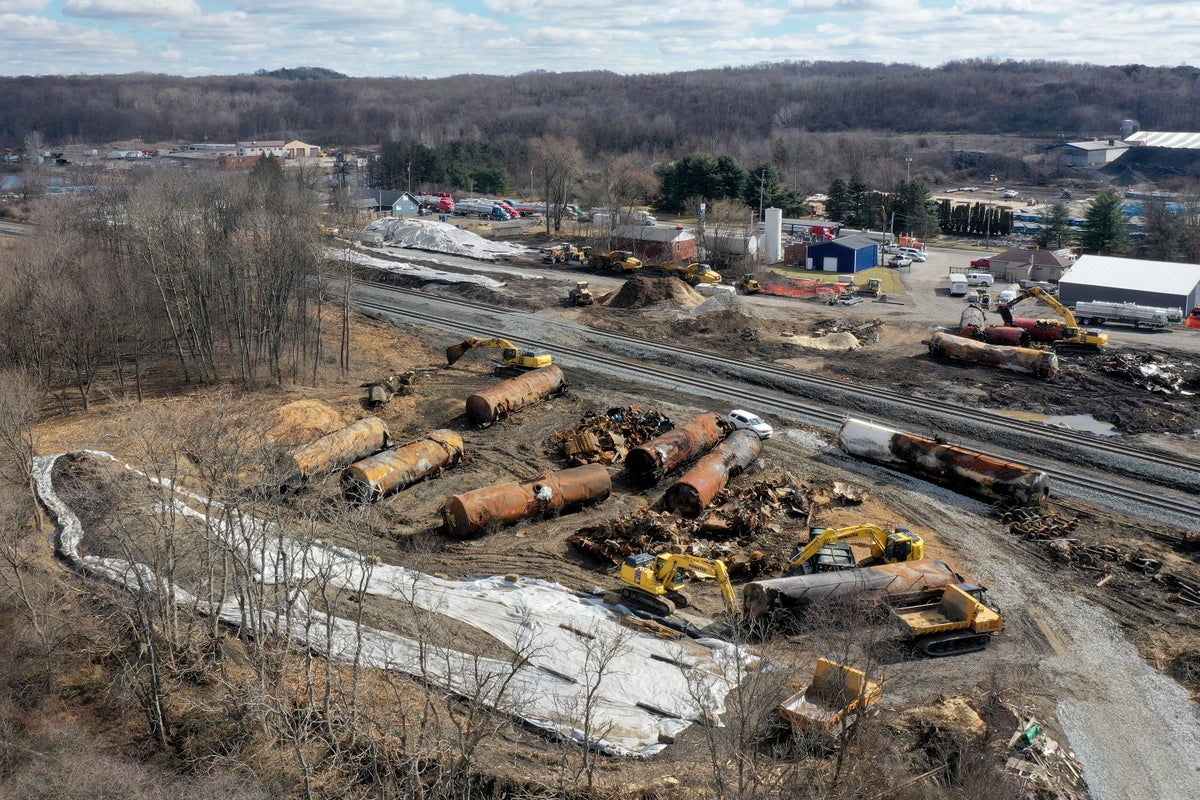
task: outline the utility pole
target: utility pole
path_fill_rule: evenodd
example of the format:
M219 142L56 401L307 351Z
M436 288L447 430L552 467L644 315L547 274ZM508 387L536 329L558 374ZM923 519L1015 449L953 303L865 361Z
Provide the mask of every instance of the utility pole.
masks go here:
M411 174L411 169L412 165L411 160L407 162L407 186L406 191L411 194L412 189Z
M905 157L906 169L906 182L911 182L911 164L913 160L912 157Z
M759 221L763 221L763 207L765 183L765 169L760 172L760 200L758 216Z

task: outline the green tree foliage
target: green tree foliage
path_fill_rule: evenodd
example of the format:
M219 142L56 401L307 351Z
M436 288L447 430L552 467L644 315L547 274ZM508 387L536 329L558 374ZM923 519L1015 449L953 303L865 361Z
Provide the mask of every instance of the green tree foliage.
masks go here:
M686 156L678 161L661 163L655 170L661 184L661 190L653 205L656 210L669 213L683 213L689 199L700 198L705 201L741 198L747 181L746 172L729 156L717 156L700 153ZM757 186L755 186L755 207L757 207Z
M759 164L750 170L746 178L741 199L746 205L755 210L768 208L779 207L785 217L802 216L808 211L804 199L799 193L784 189L782 185L783 175L769 164Z
M998 206L979 202L971 204L955 203L948 199L944 199L936 204L939 225L942 232L959 235L973 235L987 237L1008 235L1012 232L1014 220L1013 212Z
M1080 239L1083 250L1088 253L1104 255L1120 254L1127 247L1128 239L1125 216L1122 212L1122 198L1116 189L1108 188L1097 193L1090 203L1085 215L1085 224Z
M1040 215L1041 230L1036 237L1036 242L1039 247L1045 248L1050 247L1061 248L1071 241L1072 237L1070 226L1070 213L1066 205L1060 202L1044 209Z
M825 217L834 221L843 221L850 207L850 197L848 187L844 179L838 177L831 182L827 192L827 199L825 205Z
M383 144L378 159L372 162L369 177L371 188L420 191L422 187L445 189L449 188L484 193L504 193L514 183L507 168L508 156L500 146L492 142L455 140L433 149L415 141L390 141Z
M1149 200L1144 202L1143 211L1144 229L1145 235L1137 248L1140 255L1151 260L1166 261L1177 261L1183 257L1187 248L1187 232L1184 218L1181 214L1173 210L1160 200Z
M940 217L938 205L932 200L928 187L922 180L901 181L896 190L888 197L884 198L886 210L891 214L895 232L911 234L923 238L938 234L940 226Z

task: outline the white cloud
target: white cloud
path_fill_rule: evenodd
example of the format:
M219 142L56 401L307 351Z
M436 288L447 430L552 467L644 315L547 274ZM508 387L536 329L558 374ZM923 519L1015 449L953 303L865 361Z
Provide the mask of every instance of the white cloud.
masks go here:
M49 0L0 0L0 14L14 14L41 11L45 9L49 4Z
M66 0L63 7L64 13L70 16L103 19L114 19L137 18L149 20L163 17L172 18L198 16L202 13L199 5L193 0Z

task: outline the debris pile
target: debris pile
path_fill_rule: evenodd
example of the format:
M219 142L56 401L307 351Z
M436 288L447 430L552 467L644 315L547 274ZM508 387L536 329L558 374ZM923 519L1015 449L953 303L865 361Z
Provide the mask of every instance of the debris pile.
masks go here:
M1039 508L1027 507L1006 507L1002 504L997 504L994 508L995 514L1009 527L1009 532L1030 540L1046 540L1068 536L1078 525L1078 517L1065 517L1055 513L1045 512Z
M879 342L879 330L882 326L882 319L876 318L868 321L844 319L827 319L817 322L812 328L812 336L817 337L823 337L832 334L847 332L851 334L863 345Z
M1007 758L1006 770L1018 778L1031 797L1049 797L1058 800L1080 800L1088 796L1082 778L1082 765L1073 752L1066 750L1053 739L1048 736L1037 719L1010 708L1018 720L1018 727L1008 742L1009 749L1019 751L1020 756Z
M408 370L402 373L392 375L378 381L364 383L360 385L367 390L365 401L369 409L376 410L384 406L395 396L406 396L412 392L412 388L418 378L415 370Z
M663 414L653 409L643 409L636 406L612 407L604 412L589 412L574 428L554 433L553 448L560 451L569 464L576 466L594 463L609 464L623 460L629 449L641 445L673 427L672 422Z
M784 567L780 553L767 554L754 547L756 540L765 533L780 533L779 520L784 516L802 519L806 526L814 503L812 491L786 479L761 481L741 489L723 489L706 512L696 519L684 520L674 514L643 508L632 514L581 529L568 538L570 542L584 550L618 564L628 555L646 552L656 553L669 552L723 560L731 575L753 576L776 573Z
M1108 357L1098 366L1103 373L1123 376L1136 385L1151 392L1191 394L1183 388L1186 381L1183 373L1178 365L1164 362L1161 355L1122 353Z

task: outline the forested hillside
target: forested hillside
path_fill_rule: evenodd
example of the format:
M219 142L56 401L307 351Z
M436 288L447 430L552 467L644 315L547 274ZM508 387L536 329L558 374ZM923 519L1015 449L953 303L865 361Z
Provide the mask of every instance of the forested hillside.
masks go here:
M300 137L336 147L401 139L418 139L431 146L451 140L550 135L574 138L588 154L633 153L676 155L698 148L721 153L730 142L764 139L777 132L869 129L902 132L995 132L1047 136L1112 135L1125 117L1150 130L1200 130L1200 68L1104 67L1056 63L967 61L931 68L851 62L801 62L656 75L622 76L606 72L531 73L509 77L463 75L440 79L323 77L322 70L299 70L307 80L288 80L285 73L191 78L145 74L98 76L0 78L0 144L17 147L31 130L39 132L47 144L122 140L169 141Z

